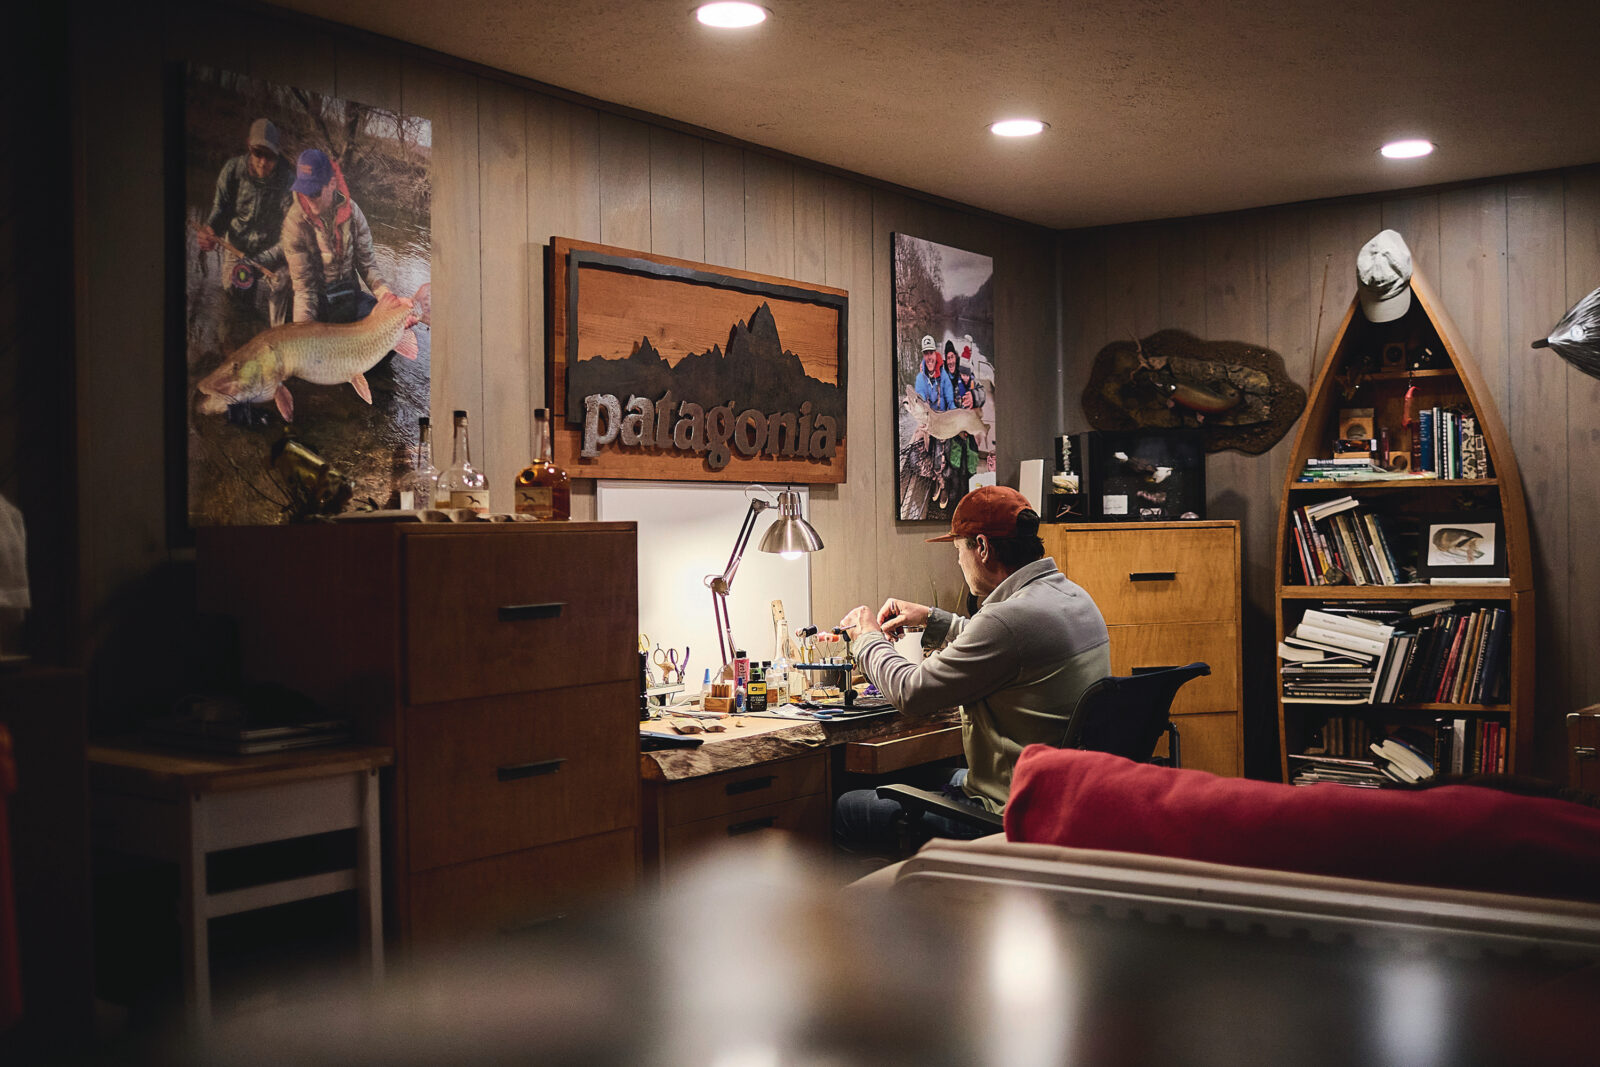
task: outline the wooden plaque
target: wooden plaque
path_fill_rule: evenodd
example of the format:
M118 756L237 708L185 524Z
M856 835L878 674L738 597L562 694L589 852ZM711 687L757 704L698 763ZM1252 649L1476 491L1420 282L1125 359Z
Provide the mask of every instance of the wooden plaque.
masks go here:
M847 291L557 237L551 239L548 268L547 405L551 408L556 462L576 478L759 482L780 484L839 483L846 479ZM631 428L646 427L646 441L631 443L622 434L582 455L590 397L613 396L624 414L648 401L653 416L635 419ZM598 442L613 428L604 411L595 410ZM689 432L696 417L704 420L698 434ZM706 448L706 438L723 440Z

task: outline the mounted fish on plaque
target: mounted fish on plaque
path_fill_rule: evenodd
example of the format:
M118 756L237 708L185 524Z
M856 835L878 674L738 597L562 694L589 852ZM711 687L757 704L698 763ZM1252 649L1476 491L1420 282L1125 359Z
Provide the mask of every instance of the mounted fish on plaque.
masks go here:
M554 415L556 462L574 477L589 478L839 484L845 480L848 294L843 290L554 237L550 243L547 396Z
M1181 330L1162 330L1142 340L1111 342L1096 355L1081 401L1092 426L1104 430L1198 429L1207 453L1231 449L1258 455L1279 441L1305 408L1306 391L1286 374L1281 355L1263 347L1240 342L1205 341Z
M430 277L431 125L430 120L191 64L186 70L183 243L185 263L184 403L188 441L187 514L188 525L264 524L340 511L347 504L385 507L430 404L429 285Z

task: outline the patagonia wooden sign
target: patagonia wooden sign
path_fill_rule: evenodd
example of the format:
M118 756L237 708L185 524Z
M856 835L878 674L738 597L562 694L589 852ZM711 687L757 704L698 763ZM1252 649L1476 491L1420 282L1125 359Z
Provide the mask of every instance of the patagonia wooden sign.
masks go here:
M845 481L848 294L842 290L555 237L550 243L547 400L555 416L555 458L573 477L790 483L837 483Z

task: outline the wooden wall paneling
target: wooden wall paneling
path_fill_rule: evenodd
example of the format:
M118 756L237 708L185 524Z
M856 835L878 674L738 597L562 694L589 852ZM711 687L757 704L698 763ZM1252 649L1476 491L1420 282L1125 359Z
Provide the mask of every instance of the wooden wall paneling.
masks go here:
M1207 231L1205 224L1196 220L1181 220L1164 224L1159 230L1159 246L1161 250L1160 305L1160 327L1185 330L1203 339L1208 339L1206 317L1206 261L1205 242Z
M655 254L703 262L705 242L703 160L701 139L652 126L650 130L650 243L647 249Z
M253 78L324 94L336 94L336 41L329 32L270 17L262 17L254 20L242 34L249 40L250 68L247 72ZM242 30L236 23L231 32L237 34Z
M529 378L534 364L542 364L542 343L535 343L530 330L527 299L530 237L528 214L526 114L527 92L481 80L479 84L479 223L481 247L480 313L483 342L484 417L475 460L484 466L499 511L514 510L514 479L533 455Z
M533 93L525 108L527 132L529 267L528 313L530 335L535 346L529 380L530 407L550 406L545 379L547 351L545 252L551 237L567 237L588 241L600 240L599 151L598 115L591 109ZM595 516L594 483L581 479L574 484L572 494L572 519L592 520Z
M483 461L485 440L482 329L478 79L427 64L404 65L402 88L406 112L431 120L432 143L431 180L431 297L430 340L432 417L439 430L435 437L436 464L441 470L451 462L451 411L466 410L474 430L475 463ZM499 507L510 487L504 483L490 482L492 506Z
M1443 192L1439 195L1440 249L1439 266L1425 275L1435 286L1465 340L1503 418L1508 414L1508 340L1506 332L1506 191L1504 183L1492 183Z
M1106 296L1106 343L1141 339L1162 328L1160 303L1161 285L1160 229L1149 225L1127 227L1105 245L1104 285ZM1099 351L1098 347L1084 354L1091 360Z
M997 381L997 404L1004 399L1003 418L998 413L1001 454L997 458L1003 473L1001 482L1015 480L1020 459L1043 458L1046 482L1053 468L1053 437L1062 430L1058 399L1061 391L1061 353L1056 321L1055 296L1057 289L1053 238L1046 233L1018 227L998 231L999 248L995 257L997 353L1005 356L1003 381Z
M250 58L250 34L240 32L240 16L237 12L214 6L164 6L165 21L160 34L166 60L175 64L194 63L242 74L248 74Z
M1441 247L1440 226L1440 207L1438 194L1429 193L1384 200L1382 204L1382 228L1395 230L1402 236L1412 254L1414 266L1429 280L1438 277Z
M600 160L599 175L601 222L601 241L612 246L650 252L651 231L650 188L650 128L643 123L602 112L598 118Z
M1065 235L1061 241L1059 310L1063 368L1062 379L1063 432L1079 432L1091 429L1082 405L1082 393L1096 355L1123 327L1112 319L1126 317L1131 312L1122 304L1126 294L1112 295L1118 279L1112 275L1111 241L1105 229ZM1158 295L1149 308L1152 323L1159 317ZM1154 276L1159 274L1153 254L1148 266ZM1140 230L1153 242L1155 230ZM1127 269L1138 269L1129 262Z
M165 462L186 463L185 453L164 456L167 368L164 269L146 269L151 260L166 264L169 242L188 239L168 226L164 217L163 149L170 132L165 130L159 23L130 8L114 8L77 30L73 46L77 58L79 101L75 148L89 156L78 156L76 224L62 231L74 233L77 282L76 399L79 464L80 624L94 618L102 631L116 621L97 617L113 592L143 575L166 555ZM118 471L116 477L103 477L108 466Z
M755 153L746 153L744 170L746 245L746 269L789 279L795 278L794 169L792 164Z
M1575 546L1591 542L1595 531L1600 528L1600 497L1594 472L1600 469L1600 435L1595 434L1600 410L1600 380L1572 369L1568 375L1568 544ZM1580 593L1570 598L1568 632L1578 644L1567 647L1568 704L1553 710L1564 713L1600 702L1600 667L1591 655L1580 654L1577 649L1592 644L1600 629L1600 602L1592 593L1600 587L1600 553L1573 550L1567 585ZM1600 285L1600 167L1567 174L1565 195L1566 241L1566 305L1572 305ZM1554 354L1547 349L1532 351L1529 358L1550 359Z
M335 92L340 98L403 112L403 78L400 64L380 48L361 41L340 39L335 46Z
M874 439L889 406L887 374L877 372L873 348L875 326L873 314L876 292L884 284L873 273L872 193L864 186L838 177L824 177L824 284L849 290L851 303L848 336L849 377L847 391L849 448L847 478L842 484L814 486L811 492L811 519L824 539L825 551L813 562L811 619L821 626L825 620L831 625L857 604L866 603L875 608L889 596L880 583L878 527L886 522L888 496L884 492ZM799 626L797 607L789 606L789 621Z
M1562 175L1555 174L1511 181L1507 187L1507 252L1509 356L1513 366L1507 404L1502 416L1510 433L1527 499L1538 600L1536 646L1570 657L1576 650L1569 624L1574 596L1591 597L1592 589L1574 590L1571 583L1571 552L1567 524L1572 484L1569 476L1567 410L1571 373L1566 362L1543 350L1530 350L1531 339L1544 337L1568 307L1565 271L1565 207ZM1555 769L1563 766L1564 712L1575 709L1567 683L1567 671L1547 658L1536 672L1534 742L1536 766Z
M746 269L746 215L744 186L745 154L740 148L708 141L702 148L704 184L704 262L737 269Z
M827 178L822 173L802 167L795 167L793 175L793 210L794 278L799 281L826 284L828 243L827 236ZM848 284L839 287L848 288Z
M1381 207L1375 200L1312 205L1308 210L1311 280L1314 297L1312 375L1320 365L1356 290L1355 261L1360 248L1382 228ZM1313 383L1309 377L1303 383L1309 391Z

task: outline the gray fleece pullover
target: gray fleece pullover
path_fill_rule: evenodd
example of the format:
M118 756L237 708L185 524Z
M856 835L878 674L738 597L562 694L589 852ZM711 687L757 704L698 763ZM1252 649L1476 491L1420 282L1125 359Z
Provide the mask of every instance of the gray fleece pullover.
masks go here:
M1060 573L1053 558L1046 557L1016 570L997 586L970 620L933 608L923 639L924 649L947 645L919 663L901 656L880 632L861 633L851 647L861 671L889 701L909 717L922 717L959 704L969 773L963 788L990 811L1001 812L1008 799L1013 767L1023 747L1032 743L1059 744L1069 715L1083 689L1110 673L1109 636L1102 614L1087 593Z

